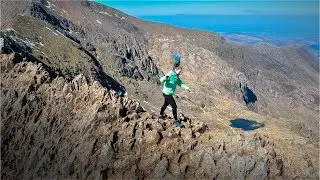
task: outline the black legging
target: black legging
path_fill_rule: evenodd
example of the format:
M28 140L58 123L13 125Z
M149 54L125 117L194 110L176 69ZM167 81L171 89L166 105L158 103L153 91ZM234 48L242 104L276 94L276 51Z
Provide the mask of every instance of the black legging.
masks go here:
M164 115L163 114L168 105L170 104L172 108L172 112L175 120L177 121L178 120L177 115L177 106L175 101L172 95L168 95L164 94L163 95L165 99L165 100L160 112L160 115Z

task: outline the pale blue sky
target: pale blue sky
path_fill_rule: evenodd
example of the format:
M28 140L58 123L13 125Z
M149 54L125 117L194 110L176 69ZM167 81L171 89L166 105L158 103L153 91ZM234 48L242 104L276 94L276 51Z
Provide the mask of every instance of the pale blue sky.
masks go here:
M319 1L315 0L286 0L278 1L274 0L270 1L256 0L249 0L245 1L237 0L228 0L220 1L204 0L200 1L190 0L175 0L177 1L161 0L156 1L148 0L138 0L140 1L128 0L96 0L96 1L110 6L120 10L131 15L138 16L163 15L188 14L191 15L261 15L315 15L319 14Z

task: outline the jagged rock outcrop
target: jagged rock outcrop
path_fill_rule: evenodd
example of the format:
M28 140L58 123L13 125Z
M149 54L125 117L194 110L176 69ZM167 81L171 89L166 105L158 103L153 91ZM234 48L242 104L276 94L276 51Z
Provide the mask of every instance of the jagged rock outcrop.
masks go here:
M119 96L116 92L107 90L96 81L92 83L88 82L83 75L77 75L70 83L61 77L52 78L42 65L24 61L15 65L15 54L1 54L1 69L5 73L1 73L1 134L2 179L41 178L82 178L93 179L99 177L103 179L116 179L123 178L130 179L139 178L174 179L178 178L193 179L263 179L287 177L317 178L314 160L307 160L309 173L294 172L293 169L300 166L289 165L285 166L276 146L265 137L252 133L238 134L222 133L217 129L210 129L204 124L197 120L184 117L183 122L184 128L175 128L172 119L161 120L145 111L138 102L130 99L126 96Z
M143 21L106 6L90 1L72 1L35 0L31 1L1 1L1 15L2 25L0 42L1 52L1 179L34 179L38 178L79 179L144 179L318 179L319 166L318 123L319 102L318 89L318 68L306 51L298 47L275 47L270 45L242 46L230 44L217 34L195 30L183 29L165 25ZM163 101L158 77L172 68L171 57L173 51L178 51L182 54L183 80L192 88L192 93L177 91L176 100L179 108L186 116L182 115L184 128L174 128L172 119L160 120L154 112L158 110ZM246 131L231 126L230 122L235 119L262 124L251 131Z
M41 36L37 35L37 39L42 39L42 41L34 42L27 38L23 36L13 29L4 30L0 32L1 38L3 41L3 46L1 49L2 52L7 53L14 53L32 62L42 63L44 67L48 68L48 71L53 77L58 76L63 76L65 79L70 80L77 74L82 73L91 81L97 80L105 87L110 89L126 91L125 90L124 86L119 83L107 74L102 70L101 65L95 58L89 55L85 52L79 49L71 43L69 41L65 41L64 37L57 38L55 34L51 34L51 32L40 22L35 23L30 23L31 19L27 17L22 17L19 19L20 23L26 22L29 26L30 32L31 34L32 30L37 28L38 31L49 31L49 34L47 34L47 41L44 41ZM60 45L69 46L68 50L60 52ZM50 59L46 54L48 52L57 59L54 60ZM50 39L55 39L55 42L49 42ZM49 47L44 47L43 43L44 43ZM33 43L36 43L40 46L37 46ZM67 60L63 59L65 58L70 58ZM54 53L58 51L60 53Z
M150 108L161 105L161 95L158 78L172 68L171 59L172 52L177 51L182 54L182 65L185 70L183 75L185 80L197 94L187 100L177 100L183 110L197 117L203 112L198 104L205 105L205 112L215 111L210 107L222 102L230 100L236 106L241 105L241 108L274 118L281 118L292 119L295 124L304 123L307 130L311 129L314 137L319 136L317 117L319 112L318 79L319 74L317 61L302 48L297 46L277 47L267 44L252 46L241 46L227 43L222 37L214 33L195 30L183 29L161 24L148 22L135 18L109 7L90 1L71 2L55 0L34 0L21 2L9 1L3 2L1 6L3 22L1 28L12 28L25 39L34 45L27 50L31 50L29 60L34 59L44 65L48 70L70 80L80 73L85 75L92 82L97 80L104 86L117 91L127 92L131 96L142 101L147 101ZM247 87L256 97L255 103L247 103L246 92L242 87Z
M13 20L4 24L4 26L11 23L19 33L26 35L30 39L36 39L35 28L32 33L24 32L29 30L24 27L25 23L27 17L20 17L29 15L35 18L27 22L39 27L38 20L46 23L46 27L53 32L65 37L77 46L92 59L96 59L102 66L114 68L112 69L105 68L104 71L115 76L125 76L133 79L151 81L158 84L158 69L149 55L145 45L147 41L142 34L141 30L133 24L126 21L118 17L119 12L110 8L107 10L113 12L111 15L106 12L102 12L103 7L97 3L91 2L85 2L74 3L58 1L54 2L42 0L40 1L33 1L23 4L25 8L21 14L13 16ZM82 19L83 23L77 25L69 16L69 12L66 11L67 8L72 8L74 14L80 13L93 13L94 18L106 18L106 16L117 22L114 24L108 22L101 27L97 27L97 29L92 29L92 23L102 24L99 20L87 21L91 15ZM17 4L14 2L5 2L2 7L11 6L15 7ZM3 9L5 18L12 18L11 12L6 14L7 9ZM61 60L61 59L46 53L52 60ZM45 36L41 38L48 39ZM110 65L112 60L113 66ZM48 65L45 61L44 64ZM65 73L60 74L64 75Z

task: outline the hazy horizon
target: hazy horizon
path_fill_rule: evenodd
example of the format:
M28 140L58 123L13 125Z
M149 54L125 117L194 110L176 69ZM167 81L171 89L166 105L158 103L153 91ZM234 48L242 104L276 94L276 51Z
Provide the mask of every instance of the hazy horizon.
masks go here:
M136 16L163 15L175 15L179 14L190 15L318 15L319 13L318 6L319 8L319 1L263 1L259 0L243 1L174 1L164 1L166 0L158 1L151 1L145 0L133 1L116 1L96 0L96 1L110 6L120 10L131 15Z
M319 57L319 1L262 1L258 0L244 1L150 1L146 0L142 1L105 1L97 0L97 1L122 11L130 15L147 20L157 22L183 27L210 31L218 33L226 38L230 42L241 44L271 43L277 46L293 44L299 44L308 47Z

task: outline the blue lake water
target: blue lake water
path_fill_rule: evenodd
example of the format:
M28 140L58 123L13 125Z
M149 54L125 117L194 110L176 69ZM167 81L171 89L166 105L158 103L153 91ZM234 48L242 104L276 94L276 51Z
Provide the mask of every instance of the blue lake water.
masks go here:
M151 16L138 16L141 18L147 20L169 24L182 27L206 30L212 31L220 34L226 38L230 42L241 44L271 43L277 46L283 46L291 44L299 44L307 47L319 58L319 17L316 15L153 15Z
M265 127L264 123L259 123L255 121L246 119L235 119L230 121L231 122L230 126L234 128L239 128L245 131L252 131L256 129Z

